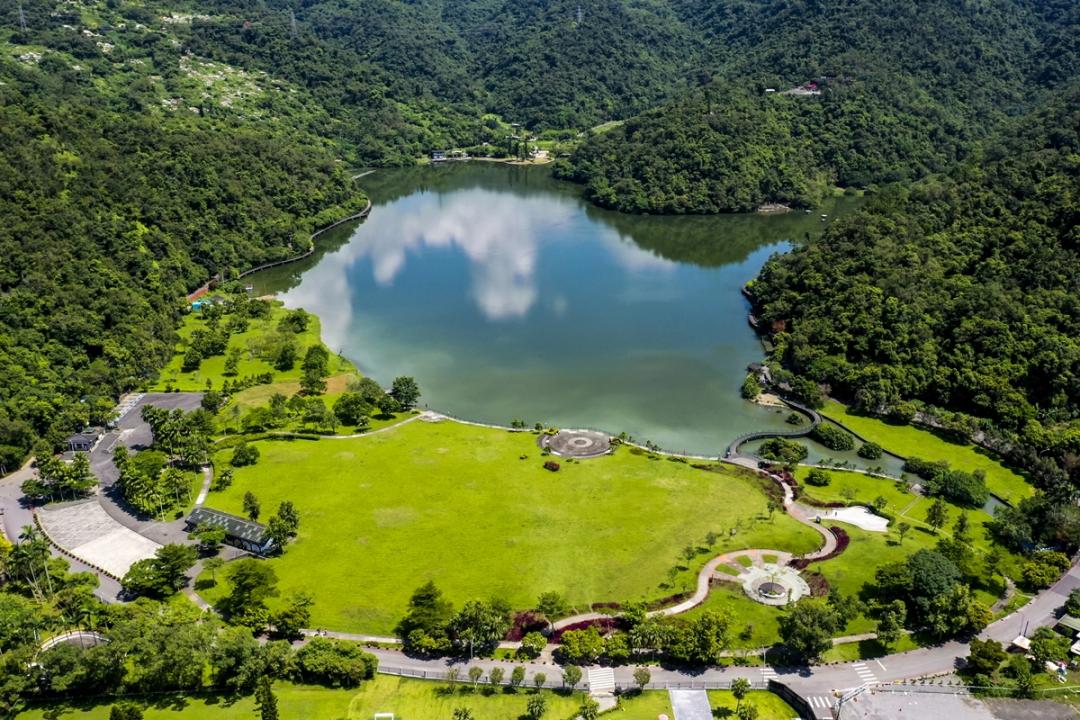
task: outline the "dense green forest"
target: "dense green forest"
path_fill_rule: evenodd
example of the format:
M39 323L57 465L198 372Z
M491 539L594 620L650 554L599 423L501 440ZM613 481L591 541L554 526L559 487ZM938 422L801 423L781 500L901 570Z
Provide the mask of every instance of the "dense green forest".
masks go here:
M1038 105L1077 73L1079 9L1068 0L1009 0L997 3L842 0L736 0L719 4L696 0L314 0L300 4L275 0L153 0L149 2L28 0L0 7L0 137L6 150L0 161L0 250L0 463L10 469L42 438L52 445L69 429L100 417L118 393L147 383L172 351L180 296L218 272L236 270L298 251L315 226L356 209L364 200L349 179L348 167L410 164L433 148L500 145L519 128L588 137L559 173L586 183L586 194L599 204L637 212L708 212L751 209L768 200L811 206L836 185L864 187L944 173L966 158L1004 121ZM955 394L939 402L1020 429L1029 416L1051 424L1075 413L1057 391L1033 389L1043 377L1010 371L962 402ZM900 397L929 397L943 381L925 380L896 388ZM822 94L783 94L815 78ZM586 128L614 118L626 123L596 135ZM792 349L786 360L805 373L811 364Z
M1066 480L1080 489L1080 86L1076 84L1042 108L1009 124L985 144L986 149L954 170L906 188L894 187L872 199L860 212L837 222L819 239L769 261L750 289L761 321L774 329L775 357L796 372L853 401L857 410L909 420L918 409L939 417L939 408L962 413L948 422L961 432L982 432L1031 472L1044 489L1053 490Z
M80 24L79 10L57 11L46 5L26 7L26 22L35 42L16 36L0 59L0 191L0 387L0 461L8 470L19 464L37 437L54 444L64 433L90 420L100 420L119 392L141 386L171 356L179 297L215 273L244 268L305 249L312 228L362 207L364 201L323 141L303 128L260 118L243 93L273 94L261 79L185 62L178 49L158 33L135 31L105 52L105 40L63 27ZM210 92L221 94L207 99L205 77L224 77ZM233 108L221 102L236 97Z
M703 213L751 210L767 201L812 207L831 186L862 187L917 178L947 169L963 157L1004 118L1033 106L1076 67L1078 15L1072 3L1017 0L985 5L952 0L937 3L828 0L816 3L792 2L686 3L681 8L709 39L705 57L717 69L694 91L590 139L558 170L562 176L585 184L587 196L599 204L628 212Z

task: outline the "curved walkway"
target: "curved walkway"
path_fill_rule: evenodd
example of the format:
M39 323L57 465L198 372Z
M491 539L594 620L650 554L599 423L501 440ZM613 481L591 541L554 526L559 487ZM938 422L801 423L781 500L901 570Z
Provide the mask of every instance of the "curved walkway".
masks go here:
M811 421L809 427L789 430L753 431L739 436L732 441L725 452L724 458L732 458L739 457L738 448L745 443L755 440L776 437L792 438L808 436L822 421L822 416L815 410L790 400L781 398L784 403L809 417Z

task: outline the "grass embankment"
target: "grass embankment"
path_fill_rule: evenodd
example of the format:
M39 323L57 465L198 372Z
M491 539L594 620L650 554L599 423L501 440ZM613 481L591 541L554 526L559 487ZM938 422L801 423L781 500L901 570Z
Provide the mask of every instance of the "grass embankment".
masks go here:
M468 707L481 720L517 720L524 716L527 702L533 691L476 693L460 688L451 695L444 684L379 675L358 690L338 689L278 683L274 687L281 719L287 720L343 718L347 720L369 720L378 712L392 712L398 720L443 720L450 718L455 708ZM252 696L240 698L168 696L147 707L144 716L148 720L225 720L258 717ZM667 691L652 691L622 698L621 707L604 716L623 720L653 720L661 714L673 717ZM17 715L18 720L39 720L60 716L81 720L105 720L109 715L111 703L39 706ZM758 720L788 720L796 714L781 698L768 692L751 692L746 700L759 708ZM571 694L543 691L548 703L546 717L555 720L568 720L576 715L583 696L581 692ZM714 708L735 708L735 700L728 691L709 691L709 699Z
M232 334L229 338L227 350L235 348L241 351L236 375L230 378L224 374L226 354L204 358L196 371L182 373L182 365L187 346L193 332L205 325L198 311L185 316L178 331L180 342L173 357L163 370L152 389L160 391L168 388L184 391L203 391L209 379L214 389L220 389L224 381L271 372L275 382L292 381L298 390L301 373L300 362L309 346L321 344L321 327L318 317L309 313L306 330L293 335L298 348L298 360L291 370L279 371L268 361L258 356L257 350L267 337L277 332L278 324L288 311L280 302L274 301L270 318L250 320L246 332ZM349 361L331 351L328 369L330 376L341 376L356 373L356 369Z
M841 423L868 440L875 442L888 451L903 457L916 457L933 461L945 460L953 468L969 472L981 470L986 474L986 484L992 494L1012 504L1032 495L1035 490L1021 475L1005 467L986 451L971 444L962 444L949 441L932 432L909 425L894 425L879 419L853 414L841 403L829 400L821 413Z
M983 559L992 549L985 527L992 517L980 510L964 509L950 504L946 526L936 536L926 521L926 513L933 500L912 493L895 481L842 470L828 470L832 482L826 487L803 486L806 496L825 502L840 502L869 506L880 496L886 500L883 512L891 518L889 533L868 532L845 523L834 523L849 533L849 547L838 557L811 565L808 571L820 571L832 587L846 594L858 594L865 584L874 582L877 568L886 564L903 562L918 549L933 549L942 537L951 536L953 524L961 511L967 513L970 525L968 545ZM705 604L684 616L692 617L707 610L729 609L736 618L732 647L747 648L771 645L778 641L778 622L786 610L758 604L747 599L740 586L732 584L714 588ZM1000 572L1016 577L1020 570L1020 558L1000 548L1001 561L994 569L995 577L986 579L983 586L974 588L976 597L991 606L1003 590ZM835 648L826 655L827 660L874 657L911 648L915 644L909 637L886 651L874 642L854 643ZM860 614L842 631L845 635L872 632L876 622ZM901 542L896 528L901 521L912 526ZM796 472L800 481L804 480L810 469L801 466ZM750 630L743 636L738 635L749 626Z
M980 559L985 558L991 550L992 545L986 526L993 518L982 510L963 508L947 503L948 512L946 525L936 535L925 519L933 500L910 492L900 482L832 469L830 485L823 487L804 486L805 495L824 502L842 502L870 506L879 496L887 501L882 512L890 518L889 533L866 532L845 524L839 524L850 534L851 542L847 550L837 558L812 566L821 570L831 585L845 592L857 592L864 583L872 582L878 565L901 562L917 550L935 547L941 537L952 537L953 526L960 513L966 513L970 526L967 543ZM999 547L1000 561L993 571L997 574L1019 575L1021 558ZM985 587L976 588L976 595L988 605L996 600L1001 590L1000 577L986 580ZM903 521L912 527L901 542L897 528ZM810 469L798 468L797 477L803 481ZM853 632L862 632L866 630L848 628Z
M380 434L346 440L258 442L261 458L257 466L237 469L234 484L223 493L211 493L207 505L240 514L245 491L255 492L268 514L281 500L294 500L301 515L300 537L281 557L269 560L280 577L283 594L302 590L314 595L313 625L337 630L383 634L391 632L414 588L433 579L457 606L472 598L502 596L517 608L531 608L540 592L556 590L581 609L591 602L652 599L692 587L697 570L713 554L748 547L769 547L801 553L818 547L818 535L780 512L768 519L767 500L751 473L728 467L713 473L621 449L611 456L573 463L562 460L560 472L546 471L533 433L513 433L446 422L435 424L417 421ZM687 545L699 547L699 555L688 563L680 554ZM712 548L701 547L710 531L719 537ZM669 577L674 565L685 568Z

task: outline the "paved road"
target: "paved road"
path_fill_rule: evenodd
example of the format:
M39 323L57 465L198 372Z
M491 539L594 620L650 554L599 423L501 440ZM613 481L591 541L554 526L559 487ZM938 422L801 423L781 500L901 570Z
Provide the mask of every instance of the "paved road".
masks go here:
M147 393L119 421L116 428L105 435L90 454L91 469L102 485L98 498L102 507L114 520L145 537L161 544L186 541L187 536L182 519L163 523L152 517L141 516L125 502L117 484L119 473L112 460L113 451L118 443L136 452L148 448L152 442L152 434L149 426L141 418L142 406L151 405L171 410L179 408L188 411L200 407L202 393Z

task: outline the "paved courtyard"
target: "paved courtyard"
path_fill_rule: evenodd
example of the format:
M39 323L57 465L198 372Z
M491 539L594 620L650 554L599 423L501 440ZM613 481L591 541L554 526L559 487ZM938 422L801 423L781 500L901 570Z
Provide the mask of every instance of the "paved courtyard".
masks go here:
M926 720L940 718L949 720L1075 720L1078 716L1076 711L1069 706L1047 701L990 700L984 701L970 696L941 693L913 692L871 692L860 695L855 701L845 704L841 711L840 720L894 720L908 718L915 720Z
M610 452L611 438L607 435L598 431L586 430L561 430L553 435L541 434L538 440L540 446L549 449L553 454L565 457L586 458L597 457Z
M707 692L702 690L669 689L669 695L674 715L674 720L712 720L712 711Z
M81 502L45 507L37 512L42 526L52 541L76 557L117 577L122 577L134 562L153 556L159 545L122 525L105 512L95 497Z

